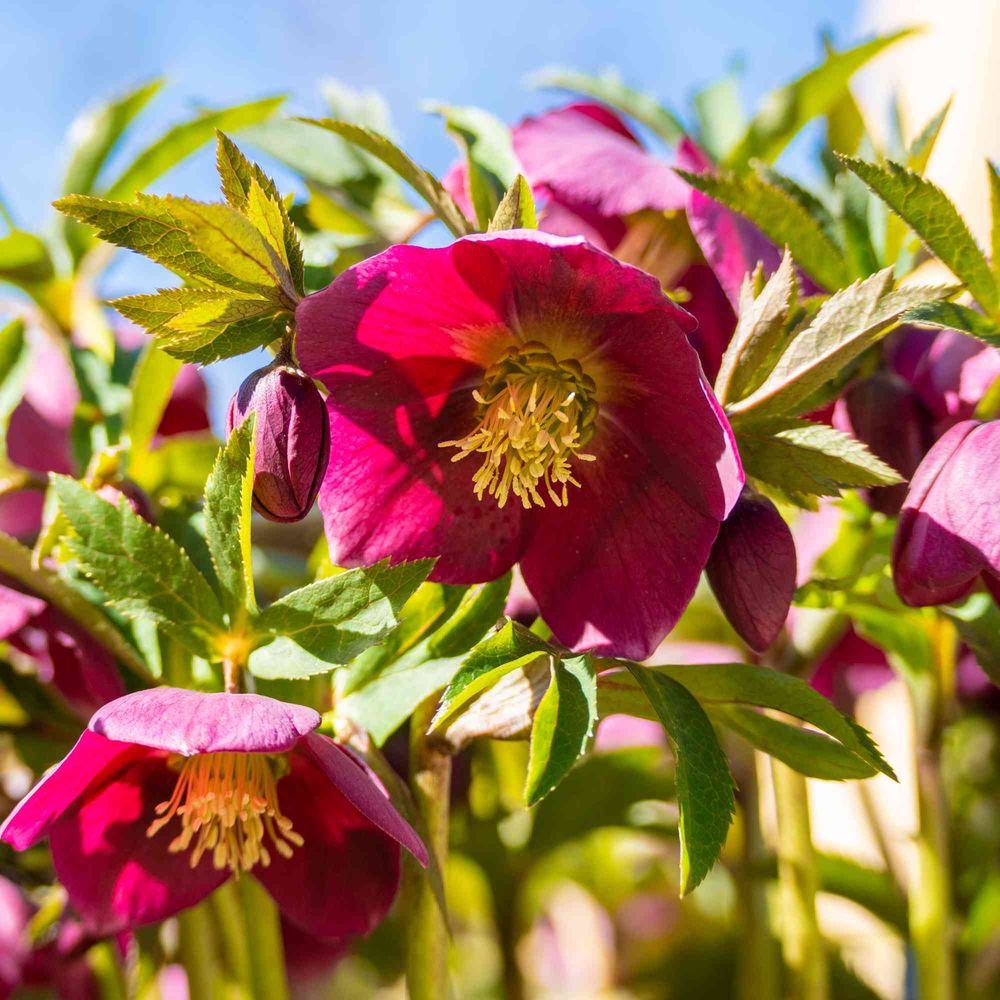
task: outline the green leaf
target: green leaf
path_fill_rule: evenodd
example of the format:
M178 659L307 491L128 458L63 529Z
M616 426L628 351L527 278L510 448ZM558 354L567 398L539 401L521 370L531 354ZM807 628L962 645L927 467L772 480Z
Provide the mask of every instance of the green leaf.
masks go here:
M184 224L191 241L202 253L245 287L293 310L298 297L287 263L262 232L241 212L226 204L197 202L191 199L170 197L166 199L169 211Z
M466 157L471 198L475 209L479 228L485 230L509 187L514 183L521 171L521 167L513 147L510 128L492 114L476 107L428 103L425 109L443 117L449 132L455 137Z
M14 229L0 239L0 281L7 281L19 285L47 282L54 275L54 267L46 244L38 237L31 233L21 230Z
M899 475L858 440L827 425L798 419L780 418L771 420L737 425L738 448L746 471L752 477L791 493L822 496L839 496L841 488L891 485L904 481Z
M954 205L936 185L896 163L874 164L855 158L841 157L841 161L856 174L911 227L929 249L961 280L984 309L993 316L1000 316L1000 291L989 264Z
M29 370L31 359L31 350L25 334L25 325L23 320L15 319L0 329L0 466L6 451L6 439L9 418L21 400L24 380Z
M153 182L182 160L213 139L217 130L232 131L252 125L267 119L284 102L284 97L273 97L215 111L204 111L191 120L175 126L139 154L105 193L109 199L127 199Z
M482 691L496 683L502 676L535 657L553 653L551 647L527 628L513 621L508 621L502 628L486 637L471 650L445 691L439 708L432 722L431 730L438 729L465 704Z
M202 496L206 480L212 469L219 447L219 442L209 434L199 433L172 436L144 455L140 465L130 464L130 476L146 492L172 502L184 499L198 499Z
M675 756L681 854L680 888L682 896L694 889L710 871L725 843L735 810L734 785L727 762L711 723L698 701L681 683L667 676L627 662L627 667L645 694L664 727Z
M549 67L530 75L528 85L534 88L563 90L592 97L614 108L644 124L668 143L673 144L681 140L687 131L674 114L649 95L641 93L623 84L617 76L609 73L596 77L570 69L558 67Z
M714 709L711 714L728 728L745 739L757 749L781 761L793 769L809 777L827 780L865 779L877 773L873 766L828 736L787 723L742 706L728 706Z
M747 276L741 289L738 323L721 361L714 392L721 403L726 404L737 401L747 394L766 373L765 362L784 338L789 317L797 298L797 281L791 256L786 250L781 264L758 296L753 298L753 276Z
M254 293L257 286L245 284L233 277L195 246L181 221L174 215L169 199L139 195L134 202L112 201L91 196L71 195L57 200L54 205L59 211L97 229L99 237L110 243L140 253L185 278L194 278L221 288L232 288Z
M522 174L518 174L508 190L504 195L487 227L487 232L494 232L515 229L537 229L537 220L534 199L530 186Z
M302 295L304 291L304 266L302 249L298 236L275 184L257 165L248 160L224 133L217 132L217 168L226 200L229 205L247 215L250 220L262 233L290 270L295 290Z
M761 109L751 122L744 135L727 160L728 164L741 165L755 159L773 162L808 122L829 112L842 99L852 76L872 59L889 46L911 34L911 29L875 38L854 48L829 54L823 63L792 82L771 93L762 102Z
M585 750L597 720L596 676L592 659L588 654L561 660L554 658L551 663L551 682L534 716L531 733L529 764L525 787L525 804L533 806L559 784Z
M961 304L944 301L922 303L909 311L902 317L904 322L946 329L958 330L969 334L995 347L1000 347L1000 324L979 312Z
M437 690L446 686L459 670L468 652L501 618L510 586L510 577L508 573L503 578L469 589L453 615L439 628L396 660L384 666L380 672L339 702L337 710L369 732L377 745L382 745L418 705Z
M742 136L746 123L742 101L740 95L738 78L730 74L717 80L695 94L692 101L700 125L699 142L715 162L722 162Z
M64 176L62 187L62 194L88 194L93 190L98 176L108 157L115 148L128 126L162 87L163 79L155 79L129 91L117 99L101 102L85 111L73 122L70 131L73 146Z
M265 345L283 336L290 313L269 299L235 296L227 292L185 287L159 290L156 294L130 296L112 301L112 305L125 317L145 328L164 352L180 360L205 364L224 358L238 355Z
M843 370L845 366L884 335L904 313L922 303L943 298L954 293L954 288L938 288L910 285L891 291L892 269L887 268L834 294L826 301L806 328L793 336L777 363L757 389L748 396L729 407L733 417L753 412L755 417L793 412L797 406Z
M331 119L313 119L303 118L297 120L329 131L341 136L377 158L392 169L421 196L454 236L459 237L470 234L474 229L451 197L434 176L418 166L397 146L389 139L370 129L348 122Z
M130 383L130 401L125 427L125 436L128 443L130 468L140 465L148 458L149 447L158 428L170 397L176 377L181 368L181 362L167 355L154 343L149 343L145 347L133 371Z
M972 649L979 664L994 684L1000 687L1000 609L988 593L972 593L972 595L960 603L942 607L941 612L949 618L956 627L964 643Z
M685 181L715 200L745 216L780 246L787 246L796 262L823 288L839 288L848 283L851 278L843 250L831 240L821 221L816 218L792 195L755 174L738 175L729 173L714 175L677 170Z
M313 656L330 664L345 663L369 647L383 640L398 624L398 613L433 567L433 560L422 560L390 566L387 562L348 571L310 584L279 599L265 609L255 621L255 630L292 640Z
M224 446L219 452L213 469L206 482L204 512L205 534L216 576L223 590L223 604L233 625L256 611L251 550L251 505L253 489L256 415L252 412L238 428L233 430Z
M184 551L167 535L135 514L124 499L119 507L112 505L69 477L52 475L52 482L63 514L77 535L67 543L85 575L108 596L109 603L127 616L149 619L195 654L210 660L218 659L213 640L226 632L223 613L212 589Z
M0 572L12 577L73 620L119 661L144 678L151 679L145 663L137 651L112 624L99 608L86 599L56 573L45 566L34 566L31 550L0 531Z
M1000 286L1000 174L996 165L992 161L987 161L987 166L990 189L991 217L991 251L992 269L995 282Z

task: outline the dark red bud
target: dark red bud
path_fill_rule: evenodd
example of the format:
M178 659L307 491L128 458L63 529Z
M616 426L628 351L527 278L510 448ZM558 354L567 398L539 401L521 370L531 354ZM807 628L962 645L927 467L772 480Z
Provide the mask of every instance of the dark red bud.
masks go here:
M133 482L129 480L121 480L114 483L105 483L96 490L97 495L117 506L121 498L125 497L133 512L151 524L155 524L155 517L151 500L143 490Z
M255 372L246 379L230 402L227 418L227 434L243 423L250 411L256 413L256 451L253 498L253 506L263 517L276 522L293 522L303 519L313 506L329 460L329 424L325 403L314 382L293 366L276 360L272 365Z
M853 386L838 403L834 415L834 426L852 434L905 479L910 479L933 441L932 418L908 383L889 371L881 371ZM890 516L897 515L906 496L907 486L903 483L894 486L873 488L863 492L871 509Z
M709 583L728 621L750 648L761 652L774 642L786 619L796 584L796 552L790 529L770 500L745 488L735 507L721 527L706 567Z

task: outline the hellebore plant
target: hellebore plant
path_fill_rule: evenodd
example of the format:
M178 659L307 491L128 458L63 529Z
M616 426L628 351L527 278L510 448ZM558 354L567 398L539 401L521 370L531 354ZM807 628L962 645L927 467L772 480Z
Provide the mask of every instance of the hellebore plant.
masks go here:
M697 356L684 338L695 322L648 275L579 240L515 231L467 238L441 250L396 247L351 269L322 291L302 300L296 312L298 356L305 370L329 389L331 460L319 499L334 562L345 565L435 556L434 580L464 584L494 579L519 562L525 582L555 635L567 646L644 659L671 629L694 591L719 527L738 496L744 480L727 420L701 373Z
M162 688L125 695L96 712L74 749L15 809L0 828L0 838L20 851L48 836L55 869L72 902L94 933L107 934L161 920L196 903L230 878L252 874L265 886L287 918L319 937L331 938L368 933L388 912L398 885L400 844L425 864L428 855L418 837L392 806L374 775L347 748L314 732L321 719L313 710L258 696Z

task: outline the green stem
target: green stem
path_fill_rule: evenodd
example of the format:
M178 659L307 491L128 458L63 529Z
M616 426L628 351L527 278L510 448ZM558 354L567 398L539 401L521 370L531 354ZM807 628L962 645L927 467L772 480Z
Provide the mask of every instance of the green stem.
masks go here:
M790 978L786 995L793 1000L829 1000L829 969L826 948L820 932L816 909L818 878L815 853L812 842L806 779L799 773L772 759L772 770L778 826L778 861L782 911L780 923L782 950Z
M180 936L180 958L187 974L190 1000L214 1000L219 995L217 989L222 983L222 974L214 950L214 932L209 901L205 902L181 912L179 916Z
M448 971L448 931L445 919L430 883L411 858L406 858L407 985L409 1000L447 1000L450 994ZM436 859L440 872L444 872L448 847L451 758L427 742L426 734L437 706L437 696L433 695L422 703L413 714L410 725L410 759L411 787L416 807L423 820L428 839L427 848Z
M779 987L777 953L771 933L771 923L766 890L767 884L761 873L767 853L760 824L759 794L756 767L764 758L750 751L741 755L739 780L743 835L742 856L737 875L740 912L744 915L744 930L740 937L738 996L743 1000L779 1000L781 995Z
M289 994L279 916L277 908L271 898L255 879L245 875L238 882L239 894L242 902L243 922L246 934L245 944L249 957L255 997L259 1000L288 1000Z
M220 937L222 952L231 983L231 997L243 1000L254 1000L254 981L247 944L247 932L238 888L230 881L215 891L210 899Z

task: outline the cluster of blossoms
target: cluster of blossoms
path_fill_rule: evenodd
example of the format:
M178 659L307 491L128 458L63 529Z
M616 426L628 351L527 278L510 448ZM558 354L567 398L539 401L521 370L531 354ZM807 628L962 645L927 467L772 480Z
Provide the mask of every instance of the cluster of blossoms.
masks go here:
M438 249L398 244L356 265L296 304L294 347L246 380L229 404L228 433L256 414L253 507L272 522L301 521L318 501L332 562L340 567L433 558L432 581L463 585L495 580L516 565L535 609L565 649L642 661L651 656L688 607L703 572L733 628L752 650L765 651L786 625L802 551L776 505L746 480L731 423L710 386L735 328L741 284L760 265L765 277L779 268L781 251L748 221L687 185L669 164L652 156L613 111L579 102L515 125L512 144L540 208L539 228L470 235ZM76 746L6 818L0 839L21 851L48 837L56 874L91 934L107 935L162 920L199 901L232 877L253 876L269 891L289 924L331 944L368 932L389 912L399 881L401 847L426 864L427 850L366 765L346 747L317 732L317 712L253 694L203 693L164 687L126 694L111 656L42 597L0 575L0 640L33 659L70 707L91 720ZM995 515L1000 449L1000 422L974 420L974 406L1000 374L996 352L959 333L897 329L877 371L852 386L822 418L847 429L911 481L909 486L870 490L871 509L900 518L892 559L897 594L914 607L956 601L982 583L1000 600L1000 520ZM69 435L77 398L63 357L34 365L40 375L10 420L10 460L39 474L74 471ZM184 367L157 434L162 436L206 430L204 386L194 368ZM38 534L41 491L30 487L0 500L0 528L19 538ZM697 174L716 169L704 152L684 139L674 164ZM460 164L444 182L460 206L473 215L467 169ZM125 495L144 513L143 500L125 481L94 484ZM823 291L802 274L804 294Z

